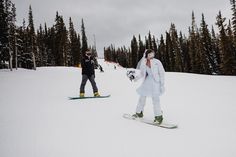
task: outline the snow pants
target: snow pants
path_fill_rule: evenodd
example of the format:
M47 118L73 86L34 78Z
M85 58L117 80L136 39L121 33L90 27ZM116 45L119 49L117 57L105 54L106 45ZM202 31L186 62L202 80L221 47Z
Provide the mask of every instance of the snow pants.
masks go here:
M160 104L160 100L159 96L155 96L157 97L152 97L153 108L154 116L161 116L162 114L162 112ZM144 109L146 102L146 96L140 96L136 109L136 113L141 113L139 112L144 111Z
M80 93L85 93L85 86L87 82L87 80L89 80L92 86L94 94L96 92L98 92L98 90L95 80L95 76L93 75L89 77L86 75L82 75L82 80L80 88Z

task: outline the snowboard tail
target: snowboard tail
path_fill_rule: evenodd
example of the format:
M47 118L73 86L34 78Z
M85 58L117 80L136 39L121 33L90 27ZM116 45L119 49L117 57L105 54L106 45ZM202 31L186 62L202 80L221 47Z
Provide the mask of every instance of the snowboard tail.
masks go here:
M150 120L143 118L136 118L129 114L123 114L123 117L126 119L138 121L143 123L151 125L160 127L168 129L174 129L179 127L175 124L172 124L164 122L163 122L160 124L155 123L151 120Z
M98 96L94 97L96 96L92 96L78 97L80 96L74 97L69 97L70 100L83 99L87 99L100 98L107 98L111 96L112 95L101 95L103 96Z

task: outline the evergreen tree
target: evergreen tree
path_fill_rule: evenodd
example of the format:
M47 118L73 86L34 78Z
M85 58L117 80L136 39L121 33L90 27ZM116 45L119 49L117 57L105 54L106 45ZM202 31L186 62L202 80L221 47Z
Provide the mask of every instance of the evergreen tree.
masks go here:
M155 57L157 57L158 53L158 49L157 42L154 35L153 34L152 40L153 50L155 54Z
M26 27L26 23L24 18L23 20L23 24L21 30L21 34L20 32L22 39L21 37L22 41L22 52L20 58L20 67L24 68L28 68L29 69L33 67L30 67L32 59L30 58L32 58L30 52L28 52L29 46L27 45L31 45L29 43L28 28Z
M225 18L222 17L221 12L219 12L219 14L217 16L217 21L216 23L219 29L220 35L220 54L221 58L220 69L222 74L229 75L234 75L236 74L236 70L234 57L232 48L230 42L228 35L227 37L224 21L225 23Z
M67 66L69 62L70 57L68 53L69 45L68 36L68 32L67 32L65 24L62 16L59 15L57 11L55 21L56 23L54 27L55 27L55 50L54 52L55 62L57 66Z
M45 36L45 32L42 27L42 25L40 25L39 30L37 32L37 38L38 54L38 58L37 62L38 60L37 66L46 66L47 64L48 57L47 52L47 48L45 42L46 41L45 38L46 40Z
M189 27L189 46L191 62L191 72L196 73L200 73L201 69L200 57L199 42L199 33L196 25L194 12L192 12L192 25L190 29Z
M84 58L85 54L85 53L88 49L87 37L86 36L84 22L82 18L81 32L83 33L81 33L82 37L81 35L82 40L82 44L81 53Z
M232 16L233 16L232 18L232 22L233 36L234 46L235 48L236 46L236 1L234 0L230 0L231 6L232 6L231 9L233 13ZM234 56L234 57L236 61L236 50L234 47L233 52Z
M167 71L174 71L175 65L175 58L174 54L173 45L172 43L170 34L167 32L166 33L166 53L165 57L166 61L166 67L167 65L166 70Z
M202 51L202 58L204 73L207 74L211 74L216 73L216 66L214 62L213 51L211 37L210 33L207 27L207 25L205 21L204 14L202 14L202 19L200 32Z
M230 0L231 5L231 9L233 13L232 14L232 24L234 37L234 41L236 44L236 1L234 0Z
M219 44L219 40L216 36L213 25L212 28L211 33L212 41L212 45L211 43L212 47L212 51L214 60L214 64L216 65L216 74L220 74L219 65L220 67L220 61L221 63L220 59L220 55Z
M23 26L19 27L16 29L15 40L16 40L15 42L16 46L15 51L14 62L16 70L18 67L22 68L22 60L23 48L24 42L23 44L24 36L23 27L21 27Z
M39 62L38 61L37 47L36 42L36 37L34 25L33 18L32 8L30 4L29 9L28 25L27 30L28 42L27 49L27 50L30 55L28 59L27 57L28 64L27 62L28 66L26 67L36 70L36 62ZM36 57L37 57L37 61L36 61Z
M147 39L145 36L146 42L145 40L146 49L152 49L153 50L152 40L152 36L150 31L149 31Z
M4 0L0 0L0 59L1 57L0 62L0 68L7 68L5 67L6 61L8 61L9 56L8 49L8 42L9 44L8 40L9 32L7 20L7 15L6 10L4 4Z
M17 68L17 55L18 57L17 53L19 44L18 45L19 39L19 37L17 33L16 20L16 11L15 4L11 3L11 9L9 17L10 17L9 30L9 41L10 53L11 51L10 56L10 61L11 67L15 66L16 70ZM13 64L14 61L14 65Z
M183 36L182 32L180 32L180 34L179 41L183 57L183 71L186 72L190 72L191 66L191 61L189 53L189 43L187 39L185 39L187 38Z
M166 70L167 65L166 60L165 54L166 56L166 48L165 50L166 45L165 44L163 35L161 35L160 39L160 43L158 47L158 49L157 56L156 56L162 63Z
M139 34L139 39L138 43L139 41L138 46L139 44L138 51L138 61L142 58L145 51L145 46L142 40L141 41L141 37Z
M80 38L79 34L77 35L76 31L75 31L73 23L70 17L69 22L69 31L70 47L70 53L72 56L72 65L74 66L78 66L80 62L80 55L81 57L80 50L81 45L80 42Z
M15 52L15 32L16 28L15 24L16 20L16 9L14 4L9 0L5 0L5 12L7 16L6 20L8 32L8 37L7 35L8 41L6 49L6 51L4 52L8 53L7 57L7 61L9 61L9 67L12 71L13 63L12 65L13 60L13 56Z
M232 69L233 67L232 71L233 70L232 74L235 75L236 75L236 59L235 55L236 49L233 38L233 33L231 25L231 21L229 19L229 23L227 28L226 31L228 37L229 43L228 41L229 47L229 48L231 51L230 55L232 56L229 58L232 58Z
M172 44L173 46L173 56L172 56L174 61L173 66L174 64L174 71L179 72L183 72L183 68L182 53L180 47L180 45L178 37L177 31L174 24L171 24L170 32Z
M135 36L133 36L133 38L131 42L131 48L132 62L131 60L132 63L131 64L133 68L136 68L138 60L138 44Z

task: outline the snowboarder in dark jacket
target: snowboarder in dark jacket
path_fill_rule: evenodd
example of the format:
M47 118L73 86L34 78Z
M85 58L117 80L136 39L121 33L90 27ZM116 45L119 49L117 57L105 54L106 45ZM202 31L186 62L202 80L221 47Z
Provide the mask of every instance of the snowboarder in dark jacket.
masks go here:
M81 64L82 68L82 80L80 88L80 97L84 97L85 93L85 86L87 82L87 80L89 80L93 88L94 96L97 97L101 95L98 93L98 89L95 81L95 64L94 57L92 55L91 51L87 50L89 51L86 51L85 55L82 60Z

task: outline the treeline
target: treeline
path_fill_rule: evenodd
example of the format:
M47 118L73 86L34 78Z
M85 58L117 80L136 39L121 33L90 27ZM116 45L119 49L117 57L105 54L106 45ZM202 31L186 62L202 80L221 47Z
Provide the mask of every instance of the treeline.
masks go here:
M96 52L95 47L88 46L84 23L82 18L81 29L81 34L75 31L73 22L71 18L69 18L69 28L67 29L64 21L63 16L56 12L55 22L52 27L47 27L47 23L42 26L41 24L37 30L35 29L33 15L31 6L29 7L28 22L27 24L24 18L22 26L16 26L16 9L14 4L9 0L0 0L0 68L21 68L36 69L36 67L45 66L78 66L80 63L82 57L87 49L91 48L95 54L96 57Z
M179 34L174 23L171 24L169 31L166 31L164 35L161 35L159 40L153 35L149 32L144 41L142 40L139 34L138 39L134 35L131 41L131 46L127 48L125 46L117 48L113 45L104 48L104 54L105 60L110 61L116 62L125 67L130 67L135 68L138 62L142 57L145 49L151 49L155 51L156 58L160 59L166 71L175 72L185 72L203 74L207 74L232 75L236 75L236 5L235 0L230 0L232 8L231 9L233 13L232 21L230 20L226 21L226 18L222 17L220 10L216 18L216 25L220 33L216 33L213 26L209 29L207 24L203 13L200 25L201 26L197 26L195 19L194 12L192 12L192 23L189 29L188 36L184 35L180 30Z

